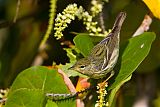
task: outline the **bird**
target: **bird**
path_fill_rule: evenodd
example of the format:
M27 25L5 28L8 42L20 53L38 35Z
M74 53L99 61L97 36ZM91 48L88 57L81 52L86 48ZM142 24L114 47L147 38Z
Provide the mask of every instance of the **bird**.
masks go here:
M86 75L91 78L95 79L99 79L104 77L109 73L111 73L111 75L114 75L114 73L113 69L115 66L117 62L119 54L119 50L120 32L121 28L124 21L126 17L126 13L124 12L120 12L117 17L110 33L101 41L96 45L93 48L88 56L79 60L71 67L69 69L77 71L81 73L82 74Z

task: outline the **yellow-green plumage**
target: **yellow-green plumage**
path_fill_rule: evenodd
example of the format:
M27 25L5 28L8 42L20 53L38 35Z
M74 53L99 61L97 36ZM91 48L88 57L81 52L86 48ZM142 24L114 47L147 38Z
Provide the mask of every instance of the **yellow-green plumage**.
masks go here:
M90 55L85 58L83 58L77 61L71 68L72 69L77 71L92 78L97 79L105 77L107 73L111 72L113 69L117 61L119 54L119 36L121 28L122 25L125 19L126 15L126 13L124 12L120 12L115 22L111 32L99 43L92 49Z

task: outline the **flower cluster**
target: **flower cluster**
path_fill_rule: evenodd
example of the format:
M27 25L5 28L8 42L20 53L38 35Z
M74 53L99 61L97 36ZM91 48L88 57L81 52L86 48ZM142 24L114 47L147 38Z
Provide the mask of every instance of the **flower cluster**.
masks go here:
M95 0L92 0L91 3L93 5L90 10L91 10L92 14L92 16L96 16L98 13L102 12L103 4L103 2Z
M90 32L88 33L95 34L93 35L98 34L103 30L99 27L95 27L97 26L97 22L93 22L93 17L91 15L90 16L88 12L83 12L82 16L83 18L83 24L86 25L87 32L88 31Z
M109 105L108 102L105 102L104 98L107 94L107 92L105 88L109 86L107 84L103 85L105 84L98 84L97 89L98 89L97 93L99 94L98 99L96 102L95 107L99 107L108 106ZM104 86L101 86L102 85Z
M63 12L58 14L56 19L55 20L55 24L54 31L55 29L55 34L54 36L58 38L56 39L60 39L63 35L62 32L67 26L67 24L70 24L73 19L74 21L76 16L79 20L83 20L83 24L86 26L86 30L91 34L89 35L103 36L103 37L107 35L108 33L106 30L104 34L100 33L102 32L102 30L99 26L98 28L97 25L98 23L93 21L93 17L95 17L95 15L102 11L103 4L101 3L103 2L99 2L95 0L92 0L92 4L93 6L91 7L91 11L92 15L91 15L86 11L84 10L82 6L81 5L78 9L77 4L71 4L66 7Z
M55 20L55 25L54 30L56 31L54 36L58 38L56 39L60 39L63 35L62 32L67 26L67 24L70 24L72 20L75 20L75 13L78 11L77 4L71 4L67 6L62 13L63 14L60 13L58 14L56 19Z

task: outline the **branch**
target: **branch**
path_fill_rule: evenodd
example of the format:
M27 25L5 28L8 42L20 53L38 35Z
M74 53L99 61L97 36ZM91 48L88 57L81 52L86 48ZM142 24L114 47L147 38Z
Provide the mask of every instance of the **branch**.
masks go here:
M146 31L148 31L150 26L152 22L152 18L148 15L145 15L144 20L143 19L142 23L135 33L134 33L132 37L133 37L137 36L145 32Z
M22 18L16 19L16 20L15 24L12 19L12 21L4 21L0 23L0 29L8 27L12 27L11 26L16 24L22 21L26 20L30 18L36 17L44 13L44 10L37 10L33 12L30 13L30 14L20 17Z
M16 12L13 20L13 23L17 23L16 22L18 16L20 5L21 1L19 0L17 2Z

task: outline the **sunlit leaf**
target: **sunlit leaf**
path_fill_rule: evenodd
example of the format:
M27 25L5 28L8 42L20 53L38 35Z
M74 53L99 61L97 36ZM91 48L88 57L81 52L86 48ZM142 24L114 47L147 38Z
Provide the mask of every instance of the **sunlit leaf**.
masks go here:
M90 39L89 35L80 35L80 34L76 36L73 41L74 41L76 48L78 48L81 52L83 56L87 56L91 51L91 49L92 49L94 45L91 38Z
M109 95L108 102L111 107L113 102L113 101L117 92L123 84L131 79L132 75L129 76L129 77L122 81L121 80L121 84L120 82L112 91L111 89L111 93Z
M158 91L156 99L153 101L154 107L160 107L160 92Z
M10 94L10 95L7 100L7 102L5 106L6 107L43 107L45 104L45 96L42 90L36 89L31 89L22 88L18 89L14 91L11 93Z
M67 56L69 57L70 61L71 62L75 62L76 60L76 55L74 55L72 51L74 49L68 48L63 49L67 52Z
M154 41L155 37L155 33L149 32L145 32L147 33L144 33L138 36L134 37L130 39L129 38L129 42L122 55L121 62L120 70L119 73L116 78L114 83L113 83L109 89L112 89L118 85L136 70L136 69L145 58L148 54L150 50L152 42Z
M13 105L11 104L16 105L18 101L22 102L25 107L36 107L41 107L38 102L43 102L41 103L46 104L46 96L44 96L48 93L61 93L65 94L66 93L70 93L70 92L63 79L62 75L57 72L58 71L50 68L39 66L35 66L37 67L32 67L28 69L25 70L19 74L13 83L10 90L7 98L8 98L7 102L5 103L9 106L6 107L19 107L17 106L10 106ZM60 102L56 104L60 107L68 106L69 107L75 105L75 100L70 100L72 101L64 102ZM38 103L32 105L31 103L30 106L28 106L28 103L30 103L30 101L34 101ZM34 90L34 92L33 92L29 90ZM39 94L41 95L36 95ZM39 105L36 105L37 104Z
M47 100L47 103L45 107L58 107L58 105L54 102L50 100Z

